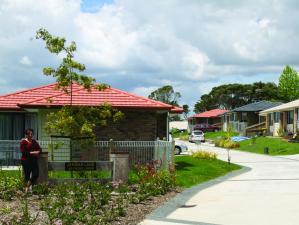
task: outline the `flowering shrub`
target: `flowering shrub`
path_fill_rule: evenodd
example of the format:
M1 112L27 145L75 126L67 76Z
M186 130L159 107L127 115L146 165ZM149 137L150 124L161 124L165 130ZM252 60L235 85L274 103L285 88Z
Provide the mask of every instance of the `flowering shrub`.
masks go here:
M175 175L166 170L158 170L157 163L156 161L152 161L147 165L137 165L135 168L135 172L138 178L134 180L137 184L136 196L132 196L132 200L135 204L136 203L140 202L146 199L150 196L162 195L169 191L173 188L175 187Z

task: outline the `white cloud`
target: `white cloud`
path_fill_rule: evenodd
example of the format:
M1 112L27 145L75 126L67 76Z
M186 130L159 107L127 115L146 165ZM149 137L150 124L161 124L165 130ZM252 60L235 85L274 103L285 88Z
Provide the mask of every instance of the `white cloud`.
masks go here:
M2 0L0 6L0 72L1 76L0 82L10 85L12 90L17 85L25 88L53 81L50 77L42 76L42 67L47 66L56 66L59 61L58 57L49 53L44 47L44 43L34 38L36 30L41 27L47 28L52 34L65 37L69 41L76 41L78 48L76 59L85 64L87 68L86 74L94 75L100 81L109 83L117 88L128 90L147 96L151 89L167 84L171 84L182 92L182 102L193 102L215 85L228 81L238 82L243 77L247 82L259 80L258 74L262 73L270 79L276 80L285 64L289 64L297 68L299 53L297 49L299 27L297 23L299 16L296 9L299 5L296 1L281 1L273 0L269 3L262 0L250 1L190 1L184 2L177 0L154 1L126 0L119 0L112 4L104 4L94 13L82 12L80 8L81 0L30 0L26 1L18 0Z
M32 63L28 56L23 56L20 61L20 63L27 66L31 66L32 64Z
M131 93L133 93L137 95L146 97L150 95L151 93L152 92L159 88L158 86L154 86L150 87L137 87L131 90Z

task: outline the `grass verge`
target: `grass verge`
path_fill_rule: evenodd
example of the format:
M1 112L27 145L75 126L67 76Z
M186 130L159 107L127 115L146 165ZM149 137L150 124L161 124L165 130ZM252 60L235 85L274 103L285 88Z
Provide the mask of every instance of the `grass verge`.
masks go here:
M225 162L215 159L211 160L212 159L198 159L191 156L176 156L176 181L179 186L187 188L215 178L221 176L225 175L227 173L241 168L241 166L233 164L229 164Z
M286 140L279 138L261 137L257 137L254 144L253 142L252 144L252 140L247 140L240 142L240 146L238 150L250 152L263 154L264 152L264 148L267 147L269 148L269 154L272 155L284 155L299 154L299 144L297 143L291 143L286 141Z
M223 138L227 136L227 132L223 131L219 131L215 132L206 132L205 135L205 139L207 139L214 140ZM232 136L235 136L240 135L236 132L234 132L233 131Z

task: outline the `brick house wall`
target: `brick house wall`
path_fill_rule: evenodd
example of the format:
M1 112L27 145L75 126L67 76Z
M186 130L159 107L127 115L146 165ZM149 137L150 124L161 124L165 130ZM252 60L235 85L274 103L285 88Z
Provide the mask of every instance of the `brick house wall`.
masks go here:
M96 127L95 131L96 133L96 140L108 140L112 139L118 141L116 140L141 141L147 141L154 140L158 137L161 138L166 137L167 113L159 113L152 111L125 111L121 111L125 114L125 118L123 120L116 123L109 123L107 127Z

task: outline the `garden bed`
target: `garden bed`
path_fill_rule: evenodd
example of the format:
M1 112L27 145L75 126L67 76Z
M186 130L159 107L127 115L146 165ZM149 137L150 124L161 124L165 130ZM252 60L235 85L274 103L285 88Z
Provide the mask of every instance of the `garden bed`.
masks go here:
M216 159L216 155L207 153L201 154L198 153L192 156L180 156L176 157L176 181L174 176L168 172L164 171L156 171L151 167L140 167L135 172L130 174L129 184L115 183L100 184L93 182L79 183L69 182L64 184L52 185L41 185L35 186L32 193L26 194L22 191L22 183L20 180L20 171L0 171L0 224L10 225L11 224L64 224L110 224L114 225L121 224L138 224L150 213L155 209L172 198L186 187L198 184L225 174L240 167L236 165L226 163ZM63 172L63 176L68 175Z
M83 224L136 224L143 220L146 214L176 194L179 189L176 188L174 176L165 170L157 171L152 166L139 166L134 173L131 174L129 184L124 184L120 182L112 182L103 184L90 181L84 183L68 182L60 184L48 184L38 185L33 188L32 193L25 194L22 190L23 185L20 178L20 171L0 171L0 224Z
M141 203L135 204L128 204L125 210L127 215L115 217L113 221L106 222L109 224L114 225L125 224L129 224L131 225L138 224L145 219L146 215L150 214L153 210L162 205L168 201L172 198L178 193L184 189L177 187L164 195L156 196L151 197ZM11 222L14 217L18 224L26 224L27 218L24 219L24 204L22 200L26 198L23 193L19 191L19 195L11 201L6 201L0 200L0 224L16 224L16 223ZM39 210L38 204L39 205L41 201L40 196L36 195L27 195L28 205L28 209L29 215L33 218L34 222L29 224L47 225L51 224L48 216L46 212ZM55 220L56 224L60 224L58 220ZM101 224L106 224L104 223L98 223ZM66 224L65 222L61 224Z

